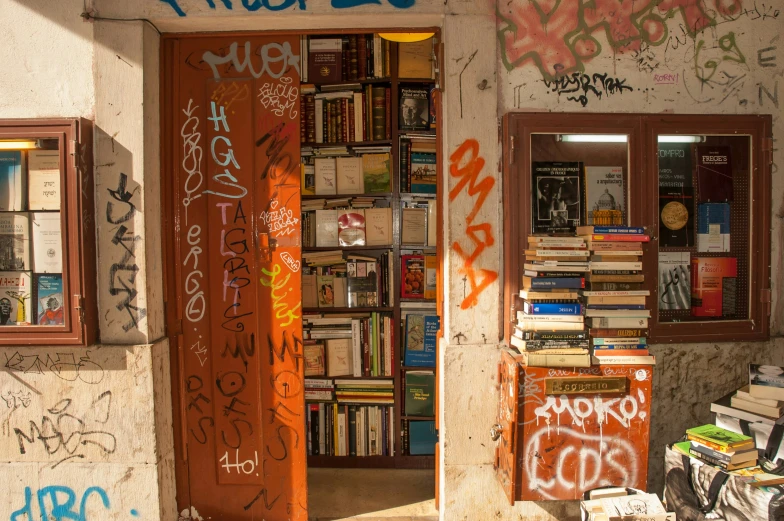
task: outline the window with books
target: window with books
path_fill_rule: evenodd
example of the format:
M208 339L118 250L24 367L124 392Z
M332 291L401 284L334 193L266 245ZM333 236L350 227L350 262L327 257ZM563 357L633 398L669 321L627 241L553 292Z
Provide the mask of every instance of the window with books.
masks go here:
M94 281L87 280L80 268L88 266L94 274L94 233L92 227L92 187L80 185L76 170L90 167L79 163L90 155L81 147L89 146L90 124L82 120L0 120L0 327L4 333L0 337L1 344L81 344L90 342L94 337L95 318ZM85 178L80 181L86 183L91 179Z
M598 364L605 345L647 357L647 342L694 342L766 338L768 334L770 237L769 218L770 120L761 116L705 116L578 114L509 114L505 119L506 210L510 213L506 232L508 321L505 332L510 342L524 348L580 348L582 365ZM515 200L531 200L530 209L514 204ZM629 358L626 363L643 363L647 358ZM579 329L586 339L564 331Z

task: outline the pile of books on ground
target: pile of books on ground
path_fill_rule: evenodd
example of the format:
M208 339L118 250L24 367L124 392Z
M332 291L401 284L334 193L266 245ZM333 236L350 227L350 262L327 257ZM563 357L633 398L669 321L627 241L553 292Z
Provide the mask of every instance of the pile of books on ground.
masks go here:
M676 513L667 512L656 494L646 493L623 487L607 487L586 492L589 499L581 501L581 521L676 521Z
M651 310L647 308L646 298L651 293L643 288L644 278L642 271L642 245L650 240L642 228L623 226L582 226L577 228L578 236L584 240L590 252L590 272L587 277L586 288L580 292L586 309L585 313L593 346L593 363L599 365L622 364L626 365L655 364L655 358L648 353L647 330Z
M727 471L757 466L758 455L754 441L751 437L725 429L712 424L708 424L686 430L687 441L675 443L673 448L689 456Z
M521 308L517 313L517 323L510 342L524 355L526 364L530 366L559 367L587 367L591 365L587 335L584 324L583 309L579 299L578 291L585 287L585 275L589 268L588 258L589 254L584 239L578 237L528 236L528 248L525 252L525 269L520 294Z

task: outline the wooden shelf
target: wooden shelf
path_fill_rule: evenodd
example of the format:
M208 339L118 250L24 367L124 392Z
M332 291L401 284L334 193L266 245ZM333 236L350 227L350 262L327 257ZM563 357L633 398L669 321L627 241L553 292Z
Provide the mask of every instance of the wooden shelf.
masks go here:
M409 366L401 366L401 369L405 371L428 371L435 372L435 367L410 366Z
M349 81L350 80L334 83L319 83L307 82L301 85L314 85L318 89L325 86L335 87L355 85L356 84L366 84L389 83L393 80L388 77L384 78L372 78L360 79ZM318 91L317 93L337 92L331 88L329 91Z
M338 147L352 147L392 145L392 140L375 140L373 141L351 142L323 143L300 143L301 147L321 148Z
M301 195L301 199L304 200L327 199L356 198L372 197L381 198L387 198L392 197L393 194L390 192L386 192L382 193L374 193L352 194L333 194L311 195Z
M404 420L415 421L432 421L436 420L434 416L403 416L400 418Z
M432 84L436 84L436 79L416 78L398 78L397 81L399 83L411 83Z
M393 312L395 308L391 307L322 307L318 308L303 308L303 313L319 313L328 312L349 313L354 312L358 313L377 312Z
M434 468L435 462L434 456L414 456L406 455L404 456L365 456L361 457L343 456L307 456L307 463L309 467L357 468L389 468L412 469L429 469Z
M393 249L393 245L380 245L378 246L339 246L317 247L303 247L301 252L307 252L330 251L334 250L353 251L380 250L389 250Z

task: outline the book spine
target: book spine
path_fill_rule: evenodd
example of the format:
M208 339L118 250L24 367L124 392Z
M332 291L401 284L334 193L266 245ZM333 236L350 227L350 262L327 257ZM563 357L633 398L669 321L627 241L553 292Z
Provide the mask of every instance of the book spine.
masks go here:
M349 38L344 36L341 40L341 81L347 81L349 77L350 58L349 55Z
M601 310L642 310L646 309L645 305L618 304L588 304L586 309Z
M345 143L349 141L348 136L348 100L344 98L340 102L341 113L340 116L340 128L341 142Z
M714 450L705 446L696 445L693 443L690 447L690 452L695 452L702 455L707 456L716 460L721 461L725 464L731 463L731 456L730 454Z
M623 346L598 346L594 347L594 355L600 358L609 356L618 357L629 357L648 356L649 354L647 349L647 345L627 345Z
M527 314L536 315L580 315L582 312L582 308L580 304L538 303L534 304L527 302L524 305L524 309Z
M522 334L523 340L561 341L574 341L585 340L588 338L586 332L549 332L527 331Z
M371 357L370 348L369 329L368 327L369 323L369 319L362 319L362 328L361 328L363 339L362 338L363 345L363 368L364 376L368 377L371 376Z
M373 128L372 139L375 140L384 140L386 135L386 116L385 112L386 102L386 89L383 87L372 87L372 114Z
M535 278L531 280L530 288L559 288L563 289L574 288L584 288L584 278L562 278L560 279L556 278Z
M591 267L591 275L637 275L639 274L639 270L634 270L612 269L600 269Z
M386 113L385 122L385 139L391 139L391 90L388 86L385 89L385 115Z
M316 142L315 121L315 100L314 95L308 94L306 97L306 103L305 107L306 113L306 142L311 143Z
M348 37L349 43L349 49L348 53L349 57L348 80L351 81L355 81L359 78L358 65L358 58L357 35L351 35Z
M307 95L300 97L299 115L300 129L300 142L305 143L307 139Z
M645 356L606 356L598 357L594 356L594 363L598 365L655 365L655 357L651 355L647 355Z
M348 106L348 132L347 134L348 138L346 141L355 141L355 108L353 100L350 100L347 102Z
M716 458L693 449L689 449L690 455L700 460L702 460L710 464L718 466L725 470L727 469L728 463L718 458Z
M687 439L690 441L694 441L704 445L712 449L717 451L726 453L730 450L728 446L691 434L687 433Z
M616 227L594 226L593 229L593 234L629 234L644 235L645 231L644 228L638 227L635 228L631 227L626 227L622 228Z
M357 434L356 415L356 411L357 407L353 405L348 408L349 433L348 440L349 456L357 456Z
M595 337L647 337L648 333L647 329L609 328L591 328L589 331L590 336Z
M362 34L358 36L357 45L358 79L363 80L367 79L367 44L366 35Z
M592 234L588 236L588 240L594 241L617 242L649 242L650 238L646 235L630 234L626 235L622 234Z

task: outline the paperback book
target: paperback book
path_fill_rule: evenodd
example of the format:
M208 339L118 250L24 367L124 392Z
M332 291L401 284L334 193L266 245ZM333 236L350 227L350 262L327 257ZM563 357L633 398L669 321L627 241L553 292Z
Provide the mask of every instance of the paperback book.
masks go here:
M440 325L438 316L432 315L408 314L405 320L406 331L405 336L405 354L404 365L408 366L427 367L435 367L435 360L436 338Z
M37 318L36 323L39 325L64 325L63 290L63 282L61 274L35 274L35 292L37 303Z
M721 202L733 200L733 182L731 154L729 146L696 146L697 153L696 172L698 201L703 202Z
M400 89L399 100L400 105L399 120L399 129L402 131L418 131L430 129L429 104L429 89L424 87L420 88L416 87L404 87Z
M675 189L671 188L659 188L659 203L660 221L659 225L660 245L664 247L692 247L694 243L694 188Z
M585 205L584 177L582 162L532 162L533 227L532 232L535 234L574 233L581 222Z
M625 196L623 174L623 166L585 166L586 188L586 224L591 225L622 225L626 222L625 215ZM600 233L614 233L612 232L596 232Z
M30 307L32 305L31 298L31 281L30 274L26 272L14 271L10 272L0 272L0 326L14 326L29 325L32 321Z
M693 257L692 262L692 291L691 295L692 315L704 317L718 317L735 315L736 311L737 275L737 259L733 257Z
M7 271L28 270L31 268L30 257L30 224L28 214L20 212L12 213L0 213L0 271Z
M659 263L658 267L659 275L659 310L687 310L691 308L691 294L690 273L691 269L689 252L659 252Z

